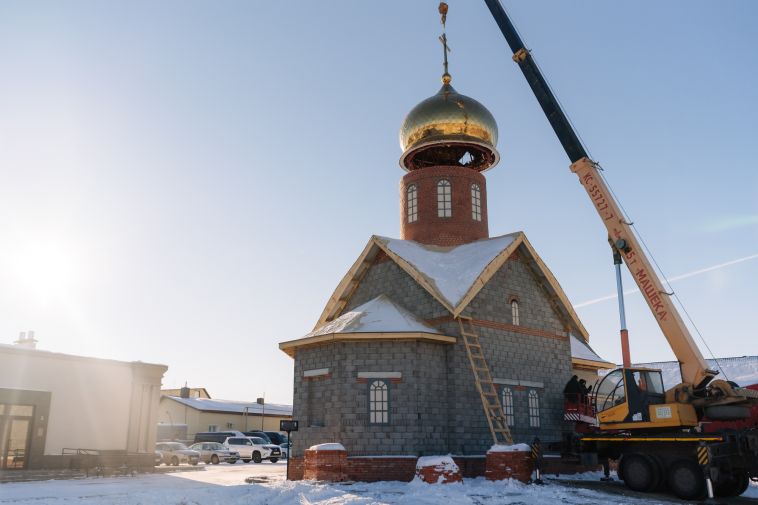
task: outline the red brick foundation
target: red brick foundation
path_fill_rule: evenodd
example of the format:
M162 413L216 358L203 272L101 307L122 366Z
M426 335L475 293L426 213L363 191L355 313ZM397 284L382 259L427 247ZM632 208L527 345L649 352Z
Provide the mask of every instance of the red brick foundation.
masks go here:
M416 469L416 457L389 457L356 457L348 458L347 473L350 480L365 482L388 481L401 481L408 482L414 479Z
M425 483L435 484L439 483L444 484L462 482L463 478L459 467L455 465L452 459L448 457L448 463L425 464L425 458L419 458L416 467L416 476Z
M489 451L486 456L486 464L485 477L489 480L494 480L515 479L525 483L530 480L533 469L533 463L530 451L498 452Z
M323 481L339 482L347 480L347 452L344 450L315 450L309 449L305 451L305 459L303 479L311 479Z
M417 458L409 456L357 456L355 457L347 457L343 472L348 480L360 482L395 481L410 482L416 475L416 466ZM485 476L486 456L454 456L453 459L458 467L463 478L473 478ZM289 464L289 480L304 480L305 468L305 457L291 457Z
M288 480L302 480L303 478L305 466L305 462L303 457L289 457L289 471Z

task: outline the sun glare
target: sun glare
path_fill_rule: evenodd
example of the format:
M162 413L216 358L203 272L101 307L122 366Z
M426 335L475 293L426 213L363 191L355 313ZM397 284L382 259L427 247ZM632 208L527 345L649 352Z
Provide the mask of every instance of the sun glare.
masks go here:
M48 302L63 297L72 290L79 279L80 272L77 259L71 248L61 242L47 242L41 241L20 246L10 258L9 265L11 273L18 283L18 287L28 292L39 302Z

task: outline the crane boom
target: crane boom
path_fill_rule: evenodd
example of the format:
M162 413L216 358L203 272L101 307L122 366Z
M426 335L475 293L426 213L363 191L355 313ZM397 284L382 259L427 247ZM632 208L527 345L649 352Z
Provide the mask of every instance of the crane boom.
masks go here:
M626 221L620 207L604 180L598 172L599 168L590 158L558 102L507 15L499 0L484 0L513 53L513 59L519 66L570 160L572 164L571 169L579 178L607 230L613 244L620 251L631 274L680 364L683 382L690 384L697 389L705 386L717 373L709 368L674 304L670 293L666 292L634 233L630 223Z

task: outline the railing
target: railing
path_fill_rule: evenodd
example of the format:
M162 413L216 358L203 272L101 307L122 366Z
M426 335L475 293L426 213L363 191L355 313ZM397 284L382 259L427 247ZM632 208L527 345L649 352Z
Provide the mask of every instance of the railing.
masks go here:
M68 467L72 470L83 470L88 477L91 473L96 476L115 475L128 475L133 476L140 470L146 468L154 468L153 464L145 465L139 461L153 455L148 453L132 453L124 451L101 450L81 448L62 448L61 455L70 457Z

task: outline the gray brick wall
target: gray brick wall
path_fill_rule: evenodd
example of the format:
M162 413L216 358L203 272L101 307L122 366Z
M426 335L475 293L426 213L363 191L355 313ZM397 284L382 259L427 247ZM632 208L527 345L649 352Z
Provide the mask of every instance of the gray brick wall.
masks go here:
M329 442L341 442L351 455L388 454L419 455L447 453L447 416L450 409L447 404L445 350L450 345L421 342L339 342L298 350L295 362L294 403L293 418L300 420L300 431L293 435L294 445L293 454L297 456L312 445ZM390 424L386 425L370 424L368 413L368 390L371 379L366 382L358 382L358 372L401 372L401 380L389 385ZM303 371L329 367L330 377L303 381ZM313 426L314 421L323 422L323 426Z
M294 418L301 421L293 451L296 456L312 444L337 441L342 443L351 455L372 454L483 454L492 442L461 337L455 345L414 342L341 342L298 350L295 360L294 401ZM529 442L537 435L544 441L557 441L568 427L562 420L562 390L572 371L569 340L527 335L511 331L476 327L493 377L544 383L544 388L537 388L540 400L540 428L529 426L527 394L529 388L513 387L515 419L513 434L516 442ZM466 312L477 319L512 324L510 300L515 295L519 301L521 326L565 335L564 324L551 306L546 292L527 266L520 261L507 261L471 302ZM451 315L436 300L393 262L386 261L372 265L343 311L348 311L383 293L424 320ZM401 383L390 385L390 425L368 424L368 384L356 382L357 372L391 371L403 373ZM330 368L330 378L303 382L303 370ZM460 336L456 321L438 325L446 335Z

